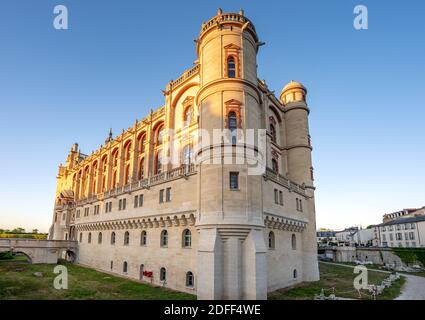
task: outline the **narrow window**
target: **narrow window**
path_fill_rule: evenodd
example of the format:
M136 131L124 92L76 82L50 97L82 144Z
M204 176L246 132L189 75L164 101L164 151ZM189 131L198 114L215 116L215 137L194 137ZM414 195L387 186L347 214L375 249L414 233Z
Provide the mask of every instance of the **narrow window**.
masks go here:
M171 200L171 187L170 187L166 189L166 202L170 202Z
M88 236L88 243L91 243L91 233L89 233Z
M278 162L276 159L272 159L272 169L275 173L279 173L279 169Z
M297 271L295 268L293 271L293 278L296 279L297 277Z
M121 211L122 209L122 199L120 199L119 202L118 210Z
M283 206L283 192L281 191L279 191L279 204Z
M275 204L278 204L278 190L276 189L274 189L274 200Z
M234 57L230 56L227 60L227 73L229 78L235 78L236 76L236 66Z
M239 188L239 180L238 182L239 173L237 172L230 172L230 189L233 190L238 190Z
M270 231L268 237L268 245L269 249L274 249L275 247L275 236L273 231Z
M162 150L160 150L156 153L155 162L154 174L160 174L162 170Z
M140 242L141 246L146 246L147 244L147 235L146 231L142 231L141 234L141 240Z
M98 237L98 244L101 244L102 242L102 234L103 233L99 232Z
M159 193L159 203L163 203L164 201L164 189L161 189Z
M134 198L134 208L137 208L139 204L139 197L137 194Z
M236 113L232 111L228 115L228 129L230 130L231 140L232 145L235 145L237 140L237 118Z
M140 180L144 178L144 158L141 158L140 162L139 163L138 179Z
M164 281L165 283L166 279L166 270L163 266L160 270L160 281Z
M125 261L124 260L123 267L123 272L126 273L128 272L128 263Z
M124 198L123 201L123 205L122 210L125 210L126 208L126 198Z
M189 270L186 274L186 286L189 287L193 287L194 285L194 277L192 272L190 271Z
M292 248L292 250L296 250L296 245L297 247L296 240L296 235L294 234L292 234L291 242Z
M139 207L142 207L143 206L144 198L143 194L142 194L140 195L139 196Z
M130 236L128 231L126 231L124 235L124 245L129 245L130 240Z
M111 245L114 245L115 243L116 237L115 232L112 232L111 235Z
M79 236L79 242L81 243L83 239L83 233L81 232Z
M168 234L167 230L163 230L161 233L161 237L160 242L161 247L167 247L168 245Z
M113 270L113 261L110 261L110 269Z
M276 130L273 124L270 124L270 130L271 138L272 142L276 143Z

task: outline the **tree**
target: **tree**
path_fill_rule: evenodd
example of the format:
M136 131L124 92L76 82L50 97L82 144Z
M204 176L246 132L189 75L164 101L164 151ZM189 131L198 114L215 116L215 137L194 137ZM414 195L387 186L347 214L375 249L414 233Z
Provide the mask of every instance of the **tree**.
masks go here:
M34 229L33 228L32 233L37 234L38 234L38 229Z
M25 233L25 229L20 227L14 229L10 232L15 233Z

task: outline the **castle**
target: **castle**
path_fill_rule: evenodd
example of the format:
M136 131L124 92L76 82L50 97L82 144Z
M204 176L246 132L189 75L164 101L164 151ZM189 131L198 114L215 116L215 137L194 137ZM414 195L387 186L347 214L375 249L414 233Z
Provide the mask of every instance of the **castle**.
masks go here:
M49 235L50 239L69 239L78 241L78 253L74 259L79 264L181 291L196 294L199 299L266 299L268 292L305 281L319 280L317 254L313 173L308 119L309 111L306 101L307 90L302 84L292 81L285 86L277 98L257 76L257 52L261 45L253 23L242 13L224 13L219 9L217 15L203 24L196 45L197 59L194 66L166 85L164 105L116 137L111 134L100 148L90 155L82 154L75 143L71 149L65 164L59 167L53 222ZM240 136L251 130L260 132L262 128L265 133L265 147L241 142ZM219 139L214 139L198 148L201 130L213 136L218 129L223 132ZM264 162L265 168L261 173L251 174L252 160L258 156Z

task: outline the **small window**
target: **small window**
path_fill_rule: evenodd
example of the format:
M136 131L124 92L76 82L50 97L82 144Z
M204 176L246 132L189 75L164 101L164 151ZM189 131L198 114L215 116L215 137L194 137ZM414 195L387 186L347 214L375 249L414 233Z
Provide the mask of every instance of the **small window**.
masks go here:
M98 244L101 244L102 242L102 234L103 233L99 232L98 237Z
M291 240L292 250L296 250L297 245L296 242L296 235L294 234L292 234Z
M111 235L111 245L114 245L116 240L116 237L115 232L112 232Z
M141 234L141 238L140 242L141 246L146 246L147 244L147 233L146 231L142 231Z
M227 60L227 74L229 78L235 78L236 76L236 66L234 57L230 56Z
M281 191L279 191L279 204L283 206L283 192Z
M168 234L167 230L163 230L161 233L161 237L160 242L161 247L167 247L168 245Z
M166 270L163 266L160 270L160 281L164 281L165 283L166 279Z
M188 248L192 247L191 246L191 231L188 229L187 229L183 231L183 247Z
M142 207L143 205L144 199L144 195L142 194L140 195L139 196L139 207Z
M137 208L139 204L139 197L137 194L134 198L134 208Z
M121 211L122 209L122 199L119 200L118 210Z
M170 202L171 200L171 187L170 187L166 189L166 202Z
M297 271L295 268L293 271L293 278L296 279L297 279Z
M230 130L231 140L232 145L235 145L237 141L237 118L236 113L232 111L228 115L228 129Z
M190 271L189 270L186 274L186 287L190 287L190 288L194 287L194 277L192 272Z
M230 189L233 190L238 190L239 188L239 180L238 182L239 173L237 172L230 172Z
M160 150L156 153L155 162L154 174L160 174L162 171L162 150Z
M271 138L272 142L276 143L276 130L273 124L270 124L270 130Z
M88 243L91 243L91 233L89 233L88 236Z
M274 189L274 200L275 204L279 204L279 203L278 200L279 202L278 195L278 190L276 189Z
M126 210L126 198L124 198L122 204L122 210Z
M83 238L83 234L82 231L79 235L79 242L81 243Z
M130 240L130 236L128 231L126 231L124 235L124 245L129 245Z
M128 263L125 261L124 260L123 267L123 272L126 273L128 272Z
M110 270L113 270L113 261L110 261Z
M164 201L164 189L161 189L159 193L159 203L163 203Z
M270 231L268 237L268 245L269 249L274 249L275 247L275 236L273 231Z
M272 168L273 172L278 173L279 173L279 168L278 163L276 159L272 159Z

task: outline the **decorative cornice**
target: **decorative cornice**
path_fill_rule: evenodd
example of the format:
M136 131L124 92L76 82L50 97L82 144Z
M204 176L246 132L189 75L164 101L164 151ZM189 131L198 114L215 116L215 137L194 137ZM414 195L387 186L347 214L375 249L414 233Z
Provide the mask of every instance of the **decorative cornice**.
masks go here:
M297 219L277 215L266 212L264 212L264 223L267 228L295 232L302 232L306 227L309 221L305 220Z

